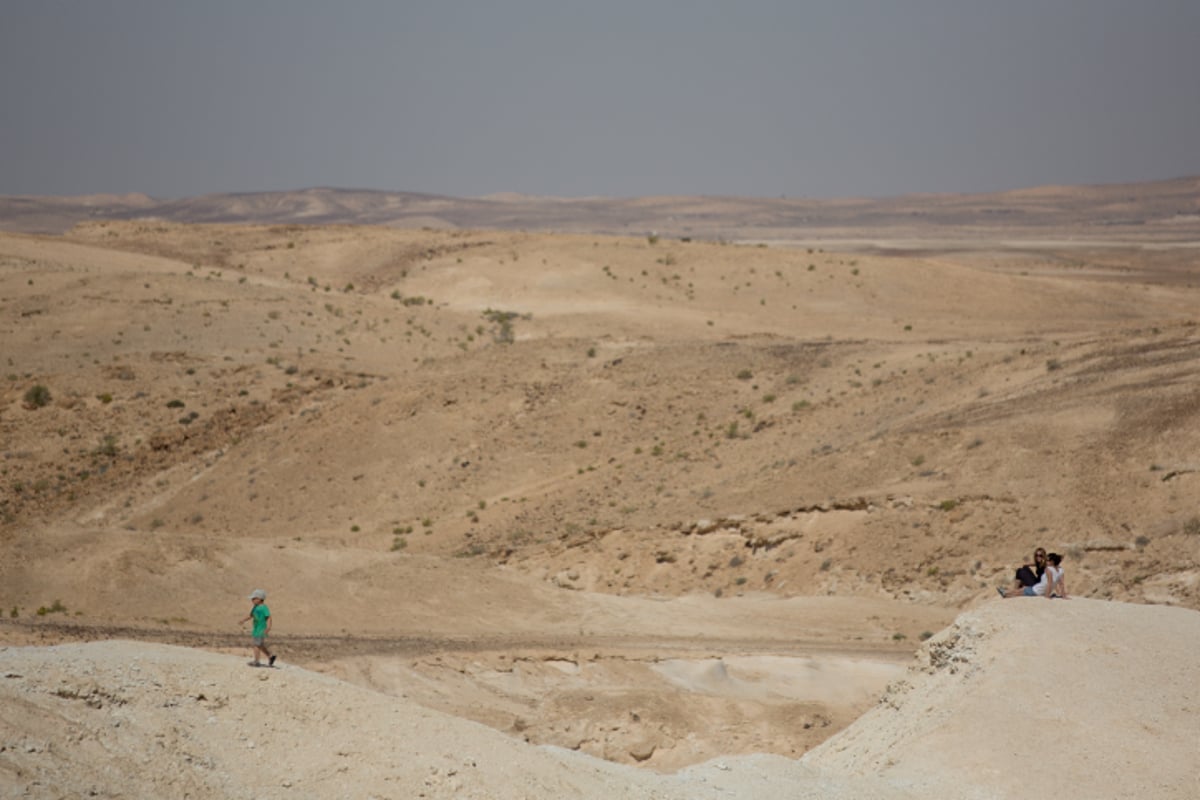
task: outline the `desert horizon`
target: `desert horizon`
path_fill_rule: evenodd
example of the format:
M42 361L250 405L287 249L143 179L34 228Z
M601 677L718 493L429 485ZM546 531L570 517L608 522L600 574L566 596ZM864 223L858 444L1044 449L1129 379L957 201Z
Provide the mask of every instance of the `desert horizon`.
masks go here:
M376 797L1021 797L1020 770L1050 758L1061 784L1080 796L1194 798L1197 789L1194 633L1200 614L1200 177L1137 184L1043 187L982 195L911 195L878 199L454 197L331 189L215 195L161 202L146 196L0 197L0 543L0 793L13 796ZM1063 554L1070 600L999 599L1036 546ZM248 594L266 589L276 669L249 669Z

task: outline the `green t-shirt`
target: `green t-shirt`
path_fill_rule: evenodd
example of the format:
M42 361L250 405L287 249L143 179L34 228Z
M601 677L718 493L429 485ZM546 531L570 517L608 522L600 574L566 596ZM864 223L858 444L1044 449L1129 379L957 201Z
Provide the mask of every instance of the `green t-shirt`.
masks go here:
M262 637L266 635L267 620L270 616L270 612L268 606L264 603L259 603L254 606L251 611L252 623L252 636L256 638Z

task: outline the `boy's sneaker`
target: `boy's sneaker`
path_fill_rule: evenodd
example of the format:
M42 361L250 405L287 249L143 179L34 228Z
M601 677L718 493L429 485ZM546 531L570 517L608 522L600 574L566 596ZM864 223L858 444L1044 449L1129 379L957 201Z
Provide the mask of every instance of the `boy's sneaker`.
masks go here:
M269 657L268 666L273 667L276 659L276 655L270 655Z

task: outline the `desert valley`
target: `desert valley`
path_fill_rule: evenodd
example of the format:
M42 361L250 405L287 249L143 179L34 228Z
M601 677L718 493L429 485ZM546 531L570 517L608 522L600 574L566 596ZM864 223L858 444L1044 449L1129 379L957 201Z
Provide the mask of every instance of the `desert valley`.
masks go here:
M0 198L0 792L4 797L955 798L1025 797L1048 761L1066 793L1089 798L1200 796L1200 354L1200 178L1130 186L1051 187L994 195L851 200L449 198L324 190L158 202L146 197ZM1063 556L1071 600L999 599L997 592L1038 545ZM247 594L266 589L280 665L248 669Z

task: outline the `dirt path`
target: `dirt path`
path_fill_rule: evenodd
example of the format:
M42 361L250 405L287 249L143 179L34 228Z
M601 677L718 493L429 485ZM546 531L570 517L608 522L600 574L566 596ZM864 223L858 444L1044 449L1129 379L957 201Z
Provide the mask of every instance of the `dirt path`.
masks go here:
M610 657L617 655L640 660L661 660L671 658L709 658L723 655L834 656L890 661L906 661L915 647L909 645L881 646L875 642L833 641L802 638L788 641L753 637L741 638L689 636L610 636L534 637L504 634L465 637L314 635L290 634L271 638L271 642L293 664L312 665L359 656L393 656L411 658L447 653L459 654L539 651L567 653L582 651ZM0 644L50 646L57 644L118 639L205 649L220 652L247 647L247 634L154 627L98 625L53 621L0 620Z

